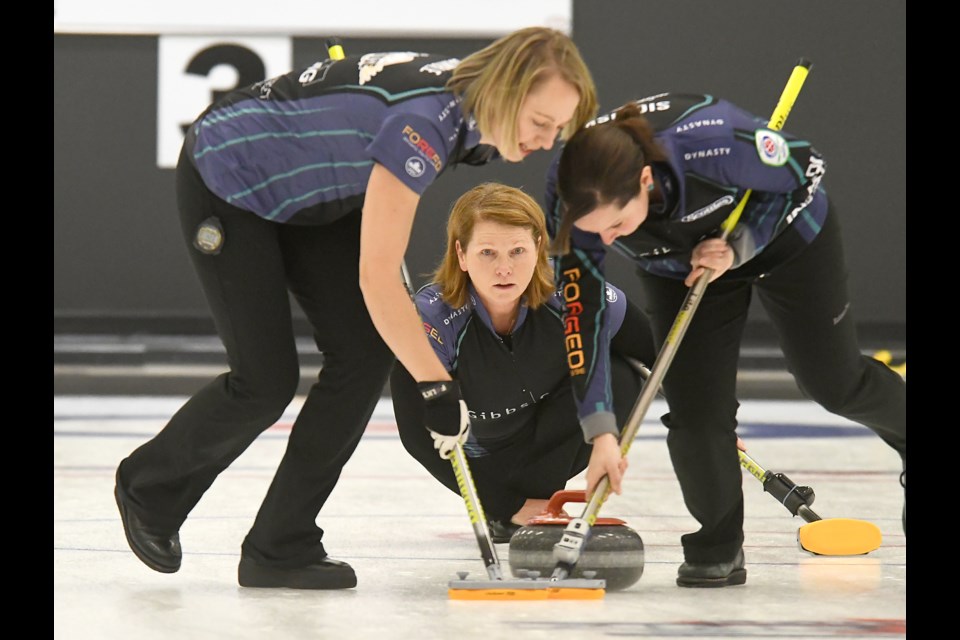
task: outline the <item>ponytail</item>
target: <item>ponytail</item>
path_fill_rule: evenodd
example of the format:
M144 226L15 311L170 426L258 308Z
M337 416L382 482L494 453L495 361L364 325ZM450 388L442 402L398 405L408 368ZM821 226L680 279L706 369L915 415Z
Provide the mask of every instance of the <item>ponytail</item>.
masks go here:
M589 124L574 135L565 145L559 166L557 185L562 211L561 221L551 248L554 254L562 255L568 252L571 229L575 222L600 206L613 204L621 208L640 193L640 172L653 162L666 162L666 154L656 141L654 129L635 104L630 103L613 112L608 119L596 124Z

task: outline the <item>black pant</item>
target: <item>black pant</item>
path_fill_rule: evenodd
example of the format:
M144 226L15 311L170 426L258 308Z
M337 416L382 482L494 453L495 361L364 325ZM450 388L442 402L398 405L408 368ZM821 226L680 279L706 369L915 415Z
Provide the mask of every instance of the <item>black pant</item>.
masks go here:
M587 467L592 449L585 441L580 426L570 384L564 384L532 407L530 423L507 441L490 444L490 451L484 455L469 458L470 468L483 509L489 519L507 521L521 508L526 499L548 499L557 491L564 489L567 481ZM397 362L391 377L391 393L401 440L406 450L446 487L459 495L459 489L450 462L440 458L423 423L423 402L413 379L403 366ZM612 380L618 426L625 422L640 392L642 378L621 357L614 355L612 359Z
M293 427L285 453L254 524L243 544L243 553L260 561L292 566L307 564L325 556L316 517L357 445L386 382L394 358L370 320L358 284L360 211L325 226L296 226L273 223L224 202L207 190L193 166L182 156L177 172L177 195L184 238L226 350L230 369L196 393L172 418L162 431L120 463L119 477L138 516L149 526L173 532L179 527L217 476L281 415L296 393L300 375L288 293L292 293L312 325L316 344L324 356L323 367ZM218 217L226 237L219 256L202 253L191 245L199 224L211 216Z
M789 368L804 394L831 412L866 425L906 459L906 385L902 378L884 365L860 353L847 288L847 276L840 229L836 214L831 210L818 237L793 258L755 279L737 280L733 272L709 285L665 378L663 385L670 411L662 420L669 429L667 442L686 505L702 529L681 538L687 562L708 563L730 560L743 543L743 509L742 478L736 447L737 410L736 379L742 334L754 288L773 324ZM640 273L645 310L650 319L658 345L664 340L688 291L683 282Z

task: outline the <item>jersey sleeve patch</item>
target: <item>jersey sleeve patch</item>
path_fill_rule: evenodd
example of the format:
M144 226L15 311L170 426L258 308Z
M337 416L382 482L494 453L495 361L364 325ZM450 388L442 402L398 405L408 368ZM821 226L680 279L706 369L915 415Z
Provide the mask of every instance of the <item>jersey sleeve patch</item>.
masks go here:
M437 128L425 118L402 114L398 114L387 119L373 141L367 148L373 159L385 167L396 177L418 194L422 194L442 170L446 160L446 149L443 143L443 138Z
M786 140L779 134L773 131L762 129L755 132L755 142L758 155L761 161L766 165L776 167L784 166L790 158L790 151Z

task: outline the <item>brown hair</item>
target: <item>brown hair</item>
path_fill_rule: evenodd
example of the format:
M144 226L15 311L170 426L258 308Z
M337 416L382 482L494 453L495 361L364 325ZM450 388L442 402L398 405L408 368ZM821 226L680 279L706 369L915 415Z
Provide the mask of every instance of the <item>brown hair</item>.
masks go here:
M486 221L529 230L537 246L537 258L533 276L524 293L528 307L535 309L548 300L554 292L553 272L547 253L547 235L545 218L542 210L535 200L519 189L496 183L485 183L468 190L453 205L447 224L447 245L443 259L433 275L433 281L439 286L443 300L456 309L467 303L469 275L460 268L456 247L458 240L463 249L469 245L476 223Z
M620 108L611 115L609 120L581 129L565 144L559 165L557 183L562 209L562 218L551 249L560 255L569 252L569 236L574 223L600 206L614 204L621 208L640 193L640 173L652 162L666 161L666 154L655 140L653 128L635 104L631 103Z
M520 107L530 91L541 83L557 75L577 89L580 99L574 116L561 133L561 139L566 140L597 113L596 89L591 75L576 46L568 36L558 31L542 27L529 27L512 33L497 40L483 49L464 58L453 71L446 88L463 97L462 108L465 113L474 117L480 130L487 133L499 130L501 143L506 149L517 147L517 121Z

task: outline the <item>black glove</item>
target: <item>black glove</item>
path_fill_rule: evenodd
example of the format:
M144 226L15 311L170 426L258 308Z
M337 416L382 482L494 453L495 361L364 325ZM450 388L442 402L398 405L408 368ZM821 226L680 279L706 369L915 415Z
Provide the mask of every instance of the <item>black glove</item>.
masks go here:
M434 441L434 448L438 451L441 458L448 459L457 444L462 444L466 441L470 422L466 403L462 400L458 383L454 381L437 381L433 382L418 382L417 386L425 402L425 412L424 417L425 425Z

